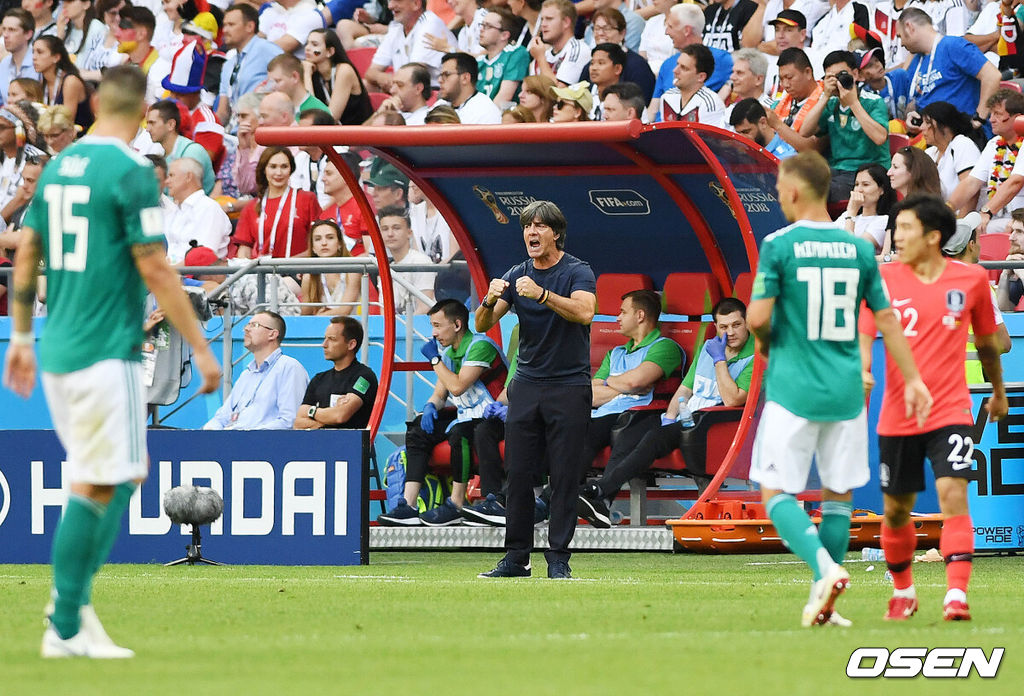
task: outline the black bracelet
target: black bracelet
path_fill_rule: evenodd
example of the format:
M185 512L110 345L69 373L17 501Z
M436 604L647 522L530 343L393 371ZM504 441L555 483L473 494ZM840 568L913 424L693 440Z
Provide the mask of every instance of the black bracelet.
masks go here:
M548 298L549 294L549 290L545 289L541 296L538 299L538 303L541 304L545 304Z
M497 298L495 298L495 300L490 304L489 304L485 301L481 301L481 306L482 306L488 309L492 309L496 306Z

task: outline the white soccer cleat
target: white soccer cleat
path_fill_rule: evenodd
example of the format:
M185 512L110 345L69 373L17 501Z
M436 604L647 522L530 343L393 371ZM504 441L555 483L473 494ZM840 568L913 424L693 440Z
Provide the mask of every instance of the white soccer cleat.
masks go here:
M91 642L97 645L116 648L120 650L124 650L131 651L116 645L106 632L92 604L81 607L80 612L81 631L85 633Z
M803 612L802 619L802 627L827 624L834 610L835 600L849 587L849 574L842 566L835 564L828 570L823 578L815 582L812 588L811 597Z
M106 632L93 606L92 604L85 605L80 608L80 630L86 634L91 641L99 645L118 647L109 636ZM53 601L50 601L44 609L44 627L50 626L50 619L55 609Z
M134 651L114 645L102 645L92 642L84 630L69 638L65 639L61 638L52 625L45 630L41 647L41 657L46 658L61 658L82 657L94 659L122 659L134 657Z
M846 628L852 626L852 621L841 616L838 612L833 609L831 615L827 621L827 625L836 626Z

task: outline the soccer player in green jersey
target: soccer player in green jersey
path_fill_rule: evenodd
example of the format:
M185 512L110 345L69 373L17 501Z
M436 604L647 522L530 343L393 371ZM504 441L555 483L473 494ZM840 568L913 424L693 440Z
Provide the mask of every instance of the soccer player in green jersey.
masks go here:
M105 560L120 530L121 518L134 491L147 474L146 403L141 356L147 287L165 314L193 348L195 363L202 376L201 393L213 392L220 382L220 369L202 333L178 275L166 261L158 187L151 163L128 148L145 111L146 76L133 65L108 69L99 88L99 112L94 131L65 150L45 167L24 223L24 241L17 254L13 283L13 331L5 359L4 384L25 398L35 387L36 373L31 317L38 262L45 261L48 292L48 316L40 343L41 378L56 432L66 451L71 493L53 541L53 608L41 647L43 657L127 658L135 653L112 642L97 618L90 599L93 578Z
M871 244L848 233L833 223L825 207L831 176L824 157L809 151L780 162L777 189L781 209L791 224L766 237L761 246L758 268L747 318L762 357L772 354L765 374L766 402L758 425L750 477L761 485L762 499L780 537L813 571L811 594L802 616L802 625L850 624L834 610L835 600L849 585L849 575L841 564L848 548L852 490L869 481L865 391L871 377L864 372L858 348L857 314L865 300L906 381L905 398L908 418L913 412L922 423L931 407L931 396L920 377L906 341L885 294ZM817 531L795 496L804 491L814 456L822 485L822 522Z

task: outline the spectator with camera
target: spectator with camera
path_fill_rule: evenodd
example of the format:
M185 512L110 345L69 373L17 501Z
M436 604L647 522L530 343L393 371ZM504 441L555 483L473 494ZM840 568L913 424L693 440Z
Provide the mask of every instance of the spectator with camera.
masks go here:
M884 101L876 94L859 92L856 82L858 61L851 51L833 51L826 56L823 63L825 74L823 85L823 97L814 105L801 125L800 134L805 137L817 135L828 137L831 148L829 163L832 174L829 198L831 202L847 200L853 187L857 170L862 164L873 163L888 167L890 163L888 143L888 110Z

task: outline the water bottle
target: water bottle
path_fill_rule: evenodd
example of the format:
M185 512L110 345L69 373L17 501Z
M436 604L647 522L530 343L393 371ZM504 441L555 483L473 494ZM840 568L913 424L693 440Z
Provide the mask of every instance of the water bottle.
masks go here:
M862 560L867 561L884 561L884 551L879 548L866 547L862 549Z
M695 426L695 422L692 413L688 407L686 398L679 398L679 413L678 420L684 428L691 428Z

